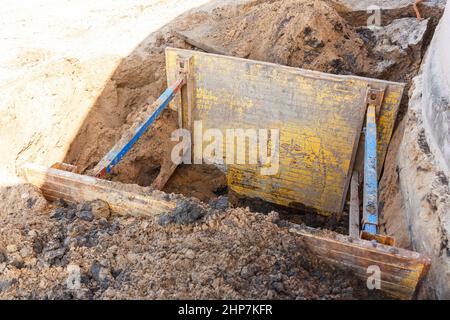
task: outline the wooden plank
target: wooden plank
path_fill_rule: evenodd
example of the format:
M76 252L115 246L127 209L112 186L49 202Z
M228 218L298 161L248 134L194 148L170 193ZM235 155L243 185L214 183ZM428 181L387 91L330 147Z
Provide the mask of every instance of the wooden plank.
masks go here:
M69 202L75 202L92 201L98 199L102 200L108 203L113 212L120 214L151 216L172 211L176 206L175 202L166 201L141 187L131 186L126 187L123 184L95 178L61 170L51 168L47 168L36 164L28 163L22 167L22 174L27 181L39 187L45 196L52 200L61 198Z
M146 131L151 124L157 119L162 112L169 104L172 99L184 84L186 79L178 77L163 93L156 101L145 109L137 120L123 133L121 138L90 172L91 175L97 177L102 177L109 173L112 168L120 162L120 161Z
M360 223L359 200L359 179L358 172L354 171L352 175L350 191L350 199L349 222L349 235L354 238L359 238L360 228Z
M160 190L162 190L173 174L178 166L178 164L172 163L167 167L162 167L160 172L157 177L153 182L151 186L155 189Z
M273 175L260 175L261 165L228 165L228 181L230 189L246 197L259 198L286 206L311 208L323 214L337 213L342 211L350 180L352 164L356 156L356 150L367 105L366 100L367 88L386 89L387 94L380 111L380 159L384 159L385 150L389 140L404 87L403 84L353 76L333 75L257 61L185 50L168 48L166 52L166 70L169 83L176 78L176 60L181 56L193 56L195 85L192 117L193 121L202 120L203 131L214 128L223 132L227 129L280 129L280 164L278 172ZM237 146L236 152L248 152L244 147Z
M390 297L402 300L411 300L414 296L415 289L410 287L404 286L396 282L385 281L383 277L380 281L381 288L380 290ZM344 261L337 260L326 257L322 257L324 261L333 265L338 265L342 268L347 268L353 270L353 274L360 280L362 285L366 285L368 276L367 269L360 268L356 265L349 264ZM382 272L382 278L384 275Z
M175 108L177 110L178 118L178 128L185 128L192 131L192 104L193 98L194 80L192 74L193 68L192 57L180 59L178 62L178 74L186 79L186 85L181 90L180 94L177 94L174 101L176 105ZM162 190L173 174L178 166L179 165L172 162L169 167L162 167L160 172L152 184L153 189ZM185 102L186 107L183 106L183 99ZM184 150L186 154L189 150Z
M222 55L227 55L227 52L221 48L217 46L210 44L207 43L196 38L193 32L177 30L175 28L174 33L187 43L204 51L208 53L210 53Z
M354 255L348 252L331 249L327 247L320 246L315 249L315 254L319 255L324 258L331 259L339 262L339 264L349 266L355 272L365 275L367 274L367 269L369 266L376 265L380 268L382 275L381 280L393 283L401 284L402 286L414 289L416 284L415 281L409 281L410 278L416 276L415 272L408 268L400 268L394 263L387 263L381 260L374 260L361 255L358 264L354 264ZM408 281L405 281L406 278Z
M161 170L157 177L153 182L151 186L153 188L157 190L163 190L164 187L170 179L171 177L174 173L179 164L175 163L172 161L169 166L165 167L165 166L161 167ZM184 159L185 155L191 150L185 149L182 157L180 158Z
M424 277L428 271L430 263L430 259L418 253L399 248L395 248L380 244L374 244L371 242L334 233L301 226L297 226L290 229L289 231L300 236L308 250L323 259L345 270L349 270L366 282L368 275L367 272L367 267L373 265L378 266L381 271L381 291L393 297L401 299L409 299L413 298L418 287Z

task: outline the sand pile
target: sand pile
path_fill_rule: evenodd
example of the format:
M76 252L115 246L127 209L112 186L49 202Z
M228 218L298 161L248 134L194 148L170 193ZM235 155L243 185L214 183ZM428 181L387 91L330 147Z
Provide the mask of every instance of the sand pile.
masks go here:
M350 73L355 74L363 74L369 67L367 58L368 54L363 42L354 29L336 11L327 1L295 0L280 0L278 1L256 1L236 7L228 6L215 10L212 15L204 13L196 13L179 29L196 39L229 55L252 59L272 62L290 66L342 74Z

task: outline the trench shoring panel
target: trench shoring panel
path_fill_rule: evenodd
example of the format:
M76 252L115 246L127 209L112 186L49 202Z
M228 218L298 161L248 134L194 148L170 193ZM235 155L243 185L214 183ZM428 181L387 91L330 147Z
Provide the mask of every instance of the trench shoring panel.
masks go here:
M385 96L377 121L378 129L378 149L379 169L381 169L392 133L397 112L403 94L404 84L352 76L339 76L251 60L178 49L168 48L166 52L166 65L168 84L177 80L179 58L191 57L191 73L194 89L190 123L201 120L203 132L212 128L221 130L225 138L226 129L279 129L279 171L273 175L261 175L261 165L227 165L228 186L234 191L244 196L261 199L286 206L312 208L323 214L342 212L366 111L366 94L369 86L376 89L386 89ZM186 99L182 99L184 119L188 119ZM235 152L250 152L236 149L246 145L235 146ZM175 101L171 107L178 109Z

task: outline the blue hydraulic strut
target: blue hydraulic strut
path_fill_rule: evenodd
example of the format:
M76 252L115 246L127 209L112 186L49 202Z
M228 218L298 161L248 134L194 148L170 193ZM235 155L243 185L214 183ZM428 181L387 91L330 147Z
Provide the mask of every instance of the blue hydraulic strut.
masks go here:
M120 162L120 161L138 140L144 133L147 129L157 118L170 102L185 83L185 79L184 77L177 80L175 83L165 90L163 94L151 105L156 108L146 119L143 123L136 123L126 132L115 146L103 157L92 171L94 176L99 177L103 177L105 174L110 172L112 168Z
M372 234L378 234L378 184L377 161L377 139L376 116L376 112L375 105L369 104L367 112L365 142L364 165L364 186L363 209L363 217L364 219L363 230Z

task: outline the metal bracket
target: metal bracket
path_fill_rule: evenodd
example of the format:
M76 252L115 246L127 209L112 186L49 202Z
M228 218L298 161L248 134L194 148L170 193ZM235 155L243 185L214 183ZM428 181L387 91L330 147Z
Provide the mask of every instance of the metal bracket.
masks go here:
M192 67L193 56L188 57L178 56L177 61L178 77L185 79L186 89L184 90L180 90L179 94L175 97L175 101L176 109L178 113L178 127L181 128L187 127L189 130L191 127L191 119L192 107L191 103L192 99ZM187 110L183 110L183 104L187 106ZM187 99L186 103L183 102L183 99Z
M376 223L370 221L366 219L363 219L362 221L362 225L365 226L369 225L378 228L380 224L379 224L378 220Z
M370 233L365 231L361 231L360 236L361 239L369 241L375 241L378 243L390 246L395 246L395 238L390 236L385 235L373 234Z
M179 56L177 59L177 61L178 71L179 75L187 75L189 71L189 62L190 58L187 58Z
M379 230L378 207L378 174L377 151L377 119L379 116L385 93L385 89L376 89L369 87L367 90L366 100L367 108L365 134L364 167L364 183L363 210L362 229L360 233L360 238L365 240L372 241L391 246L395 246L395 239L392 237L378 234Z
M376 112L376 116L378 117L381 110L381 107L383 102L385 91L385 89L376 89L369 87L367 91L366 98L366 102L368 106L373 105L375 106Z

